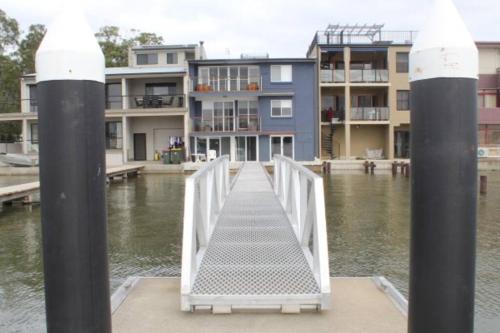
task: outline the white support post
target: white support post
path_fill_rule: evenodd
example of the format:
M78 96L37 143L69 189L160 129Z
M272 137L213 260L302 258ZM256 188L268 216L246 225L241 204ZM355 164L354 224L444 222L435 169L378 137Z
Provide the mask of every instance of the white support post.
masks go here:
M129 99L130 101L128 94L128 81L126 78L122 78L121 81L121 85L122 103L122 109L126 110L129 109Z
M128 125L127 118L124 114L122 117L122 159L124 165L128 162Z
M27 119L23 119L22 122L22 135L23 139L22 146L22 152L23 154L27 154L28 152L28 124Z

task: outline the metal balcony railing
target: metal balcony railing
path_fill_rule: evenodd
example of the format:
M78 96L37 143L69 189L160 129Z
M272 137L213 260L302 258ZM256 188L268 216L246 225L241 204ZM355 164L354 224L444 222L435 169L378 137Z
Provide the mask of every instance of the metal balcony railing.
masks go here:
M208 118L206 119L202 117L192 117L192 131L195 132L256 132L260 131L260 126L261 120L259 116L255 115L247 115L243 116L225 116Z
M166 95L135 95L127 96L129 103L129 109L137 109L142 108L146 109L151 108L185 108L185 95L181 94L170 94Z
M340 83L345 82L345 70L340 70L322 69L320 72L320 78L322 83Z
M262 76L255 76L241 77L237 77L233 77L221 79L212 79L196 77L191 77L190 91L193 92L209 93L212 92L234 92L247 91L245 92L262 91Z
M388 82L389 78L388 69L350 69L350 82Z
M351 120L357 121L361 120L362 121L385 121L389 120L389 107L352 107L351 110Z

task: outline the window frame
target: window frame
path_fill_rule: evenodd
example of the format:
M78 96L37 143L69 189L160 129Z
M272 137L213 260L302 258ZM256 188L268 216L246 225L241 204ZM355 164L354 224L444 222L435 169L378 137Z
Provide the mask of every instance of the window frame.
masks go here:
M175 65L179 64L179 57L178 52L166 52L166 64L169 65ZM169 56L172 56L172 62L169 62Z
M293 118L293 99L271 99L270 104L270 117L273 118ZM280 111L280 115L274 115L273 112L273 108L278 108L273 106L274 101L275 102L280 102L280 106L279 107ZM283 106L283 102L289 102L290 104L289 109L290 107L290 114L288 115L284 115L283 113L283 109L289 108L285 106Z
M292 83L293 81L293 67L290 63L285 65L271 65L270 68L270 82L273 83ZM273 67L274 69L279 68L280 70L280 77L278 81L273 75ZM289 78L285 79L282 77L284 77L283 73L285 68L289 68Z
M409 52L396 52L396 73L409 73ZM398 60L400 60L399 57L400 56L403 55L407 56L406 57L406 61L402 63ZM401 66L404 66L404 68L399 67Z
M136 64L139 65L158 65L159 63L159 58L158 53L136 53ZM143 63L139 62L139 57L141 56L145 56L146 58L146 63ZM154 62L150 62L150 58L153 57L153 60L156 56L156 61Z
M106 121L105 124L105 140L106 150L116 150L123 149L123 125L121 121ZM116 133L114 133L110 129L110 125L113 125L112 124L116 126L115 129ZM115 140L116 145L111 145L112 140ZM115 135L109 135L111 134L117 134Z
M270 135L269 138L269 147L270 161L274 160L273 159L272 144L272 139L275 138L280 138L280 154L278 154L283 156L284 138L288 138L289 136L292 140L292 159L295 160L295 137L292 133L291 135Z
M410 100L411 96L410 95L410 90L397 90L396 93L396 110L399 111L408 111L411 109ZM407 108L402 107L399 105L405 101L401 99L400 98L400 93L406 93L407 96L406 101Z

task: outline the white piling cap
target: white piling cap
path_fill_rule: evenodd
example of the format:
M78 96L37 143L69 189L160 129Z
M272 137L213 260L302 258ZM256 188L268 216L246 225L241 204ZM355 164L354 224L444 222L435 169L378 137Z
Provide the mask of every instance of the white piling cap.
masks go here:
M434 0L434 4L429 17L424 27L420 30L416 41L411 50L409 62L410 74L410 82L415 81L434 78L478 78L478 51L473 39L454 4L452 0Z
M86 20L82 10L72 2L72 6L67 6L53 22L48 27L47 32L40 45L36 53L36 74L37 82L55 80L87 80L101 82L105 82L104 70L105 62L103 54L93 33Z

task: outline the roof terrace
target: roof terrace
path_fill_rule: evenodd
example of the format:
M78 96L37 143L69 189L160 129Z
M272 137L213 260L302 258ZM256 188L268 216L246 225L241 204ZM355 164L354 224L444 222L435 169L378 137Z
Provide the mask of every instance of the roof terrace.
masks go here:
M415 40L417 35L417 31L393 31L381 30L385 26L382 24L375 24L371 25L367 24L343 25L336 24L336 25L329 24L325 30L317 31L309 48L308 53L309 54L315 45L343 45L362 44L391 45L411 45Z

